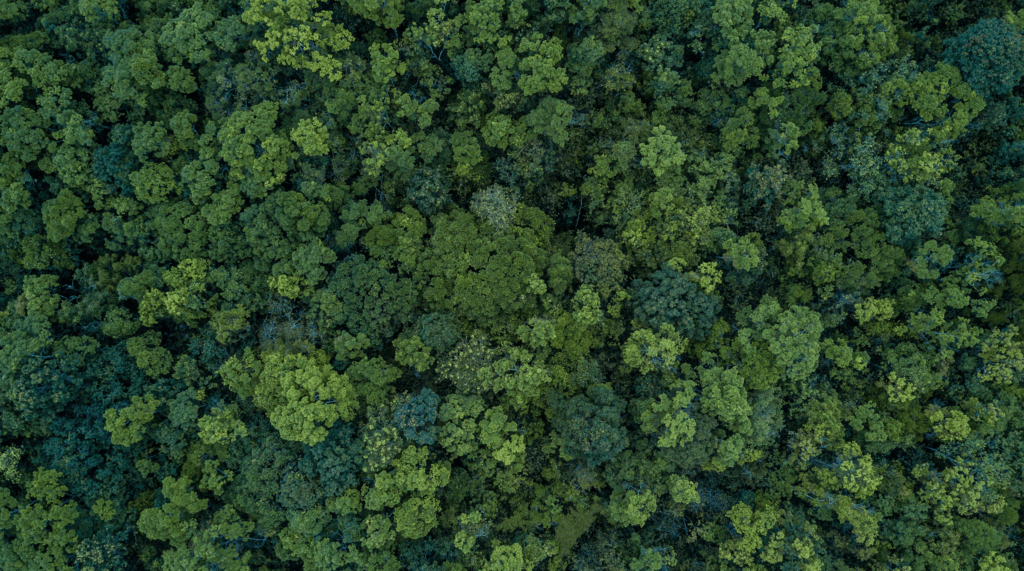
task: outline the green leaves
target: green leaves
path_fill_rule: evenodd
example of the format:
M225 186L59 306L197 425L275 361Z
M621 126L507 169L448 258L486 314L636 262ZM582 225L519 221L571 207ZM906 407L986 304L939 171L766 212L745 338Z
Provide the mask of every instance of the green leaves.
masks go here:
M478 142L473 134L465 131L458 131L451 136L451 147L453 152L456 165L454 172L457 176L465 177L469 176L472 168L483 160L482 152Z
M256 198L264 198L269 189L283 182L291 160L298 157L289 140L274 132L281 104L271 101L263 101L254 106L251 110L237 111L229 116L217 130L217 138L222 144L219 155L231 169L228 174L228 179L240 184L239 188Z
M534 136L545 136L561 148L569 139L568 127L573 118L574 107L565 101L548 96L541 100L537 107L522 119L523 124L528 127Z
M419 539L427 536L437 524L437 516L440 509L440 503L435 497L424 498L416 497L408 500L396 508L394 513L396 529L403 537L410 539Z
M943 60L960 68L971 87L987 101L991 101L997 96L1008 95L1024 75L1024 40L1019 32L1013 25L1002 19L986 18L979 21L959 35L943 42L946 48L943 54Z
M641 165L651 168L655 177L660 177L674 167L680 167L684 165L686 160L686 155L676 137L670 133L664 125L659 125L653 129L653 133L646 144L641 143L639 147L642 158Z
M829 61L831 69L849 75L868 70L882 62L897 51L897 29L891 17L877 0L853 0L840 7L825 5L821 9L826 13L834 11L826 21L823 31L822 54Z
M328 11L314 11L317 4L309 0L291 0L284 2L277 0L255 0L242 15L242 21L248 24L263 24L266 28L262 40L254 40L253 44L261 54L264 62L269 62L272 55L279 64L297 69L308 69L333 82L343 78L342 63L335 56L348 48L355 39L343 26L332 23L332 14Z
M562 60L563 54L561 42L556 38L544 39L543 34L535 33L530 36L522 39L516 51L524 55L518 64L519 69L522 74L518 81L518 85L522 91L524 96L530 96L540 92L557 93L565 86L568 81L565 69L555 66Z
M640 417L642 430L648 433L654 433L658 435L657 446L664 448L683 447L691 441L696 433L697 423L689 414L691 404L696 396L694 384L689 381L683 381L677 384L678 390L670 395L662 393L643 411Z
M345 0L352 13L372 21L388 29L397 29L404 21L405 3L401 0L397 0L390 3L367 0ZM321 12L320 14L329 14L329 12ZM348 41L352 41L351 35Z
M174 546L182 546L195 530L195 522L191 517L208 508L208 500L199 498L198 493L189 489L192 483L188 477L175 478L169 476L163 479L161 492L167 501L161 508L147 508L139 515L138 526L140 531L151 539L167 541Z
M126 346L128 353L135 358L136 365L149 376L154 378L166 375L171 371L172 363L172 356L169 350L161 346L162 335L154 330L149 330L140 335L128 339Z
M217 15L209 11L200 3L196 3L180 12L177 16L163 26L158 40L159 44L169 50L178 64L186 60L191 64L198 65L205 63L211 59L213 52L210 48L211 38L210 29L217 20Z
M68 189L62 189L55 198L45 201L42 206L42 213L43 221L46 226L47 239L53 242L58 242L72 236L75 232L79 221L87 216L83 201Z
M779 563L782 557L777 558L776 552L781 548L781 539L786 535L781 531L769 534L769 530L776 524L783 514L777 509L769 506L756 511L743 502L739 502L725 514L740 537L723 541L719 547L719 557L741 568L746 568L754 565L757 558L767 563Z
M807 196L801 197L797 205L782 212L778 219L779 224L788 232L794 234L815 232L818 228L828 225L829 219L826 211L820 200L817 187L812 184L808 186Z
M326 438L328 429L339 419L348 420L354 417L356 410L356 392L346 375L339 375L326 362L326 356L321 352L309 357L304 355L272 353L262 355L263 368L254 392L254 402L266 412L271 423L280 433L282 438L302 442L311 446Z
M482 387L496 393L503 392L503 399L517 411L522 411L535 402L545 393L545 389L552 384L552 376L537 357L521 347L513 347L508 352L508 356L499 359L477 371L476 376Z
M0 487L0 559L6 567L19 571L38 569L51 570L66 569L69 556L74 552L80 541L74 527L80 514L77 502L64 500L68 488L59 484L62 473L41 468L36 470L27 486L25 501L17 501L6 487Z
M696 504L700 502L700 496L697 488L697 484L677 474L671 474L669 477L669 492L672 500L680 504L688 505L691 504Z
M735 368L725 369L721 367L715 367L708 369L700 368L700 383L702 387L701 411L715 416L725 425L735 432L746 434L751 431L750 418L752 411L747 399L747 393L743 386L743 379L738 373Z
M507 415L506 416L500 407L487 410L482 421L478 424L480 431L480 442L492 451L492 457L507 466L515 462L525 451L524 437L520 434L515 434L518 427L516 423L508 421Z
M409 539L418 539L424 537L436 526L440 503L433 495L435 491L447 485L451 472L447 463L434 463L427 469L428 448L424 447L408 446L393 463L394 470L377 473L372 488L364 485L363 492L366 508L373 511L378 511L386 507L395 507L394 515L395 527L398 533ZM402 496L408 492L414 494L403 501Z
M703 340L711 328L721 307L719 300L700 289L697 279L692 279L690 275L684 276L674 269L668 266L652 274L650 279L634 280L632 284L634 291L632 301L636 318L652 327L670 326L681 335L689 339Z
M509 230L515 218L517 203L519 199L519 195L511 189L495 185L491 186L475 194L470 204L470 211L492 226L499 232L505 232Z
M142 32L137 26L110 31L102 36L102 45L108 51L110 63L101 69L101 84L109 90L110 96L120 104L127 101L145 105L150 90L158 90L166 85L166 76L157 56L155 38Z
M990 332L981 342L979 346L979 355L983 361L981 367L977 372L977 377L980 381L997 385L1010 385L1020 381L1024 376L1024 343L1017 341L1019 331L1016 326L1010 325L1004 330L995 330Z
M761 243L760 237L755 232L736 239L731 238L725 241L723 245L725 249L723 258L737 269L743 271L753 271L760 265L764 251L764 247Z
M301 120L296 128L291 131L290 137L299 147L304 155L315 157L327 155L329 151L328 142L328 133L326 128L317 117Z
M1018 93L1024 11L997 21L978 3L777 0L553 0L381 1L251 0L238 9L216 2L0 0L0 521L0 567L15 569L251 569L659 570L699 561L716 570L905 565L922 569L1015 568L1009 549L1021 494L1020 383L1023 379L1024 186L1024 115Z
M677 560L672 549L657 548L653 549L641 548L641 552L640 556L631 560L629 569L632 571L659 571L662 569L676 565Z
M425 345L418 335L410 337L400 337L394 341L395 351L395 360L400 364L414 369L420 373L427 371L433 364L435 360L430 354L431 348Z
M223 407L215 407L211 409L210 413L198 419L199 435L200 440L206 444L230 444L239 438L244 438L249 434L245 423L239 418L240 410L238 406L233 403Z
M739 330L733 346L744 355L744 363L739 372L747 381L750 387L758 390L767 388L782 374L793 383L799 383L809 378L817 367L821 349L820 338L824 330L819 313L802 306L792 306L785 311L774 297L766 296L761 301L757 308L748 315L749 326Z
M493 550L484 571L523 571L525 568L522 546L518 543L514 543L510 545L498 545Z
M634 526L643 527L649 518L657 508L657 496L649 489L644 489L639 493L633 489L616 489L612 494L609 503L609 516L612 521L623 526Z
M586 395L578 395L570 399L564 399L556 391L548 394L548 403L551 408L551 421L562 441L562 458L585 462L591 470L599 465L611 461L628 446L628 434L623 424L622 416L627 404L615 395L614 391L608 385L594 384L587 387Z
M131 405L121 409L108 409L104 414L105 422L104 429L111 434L111 440L113 444L123 446L130 446L141 441L146 425L154 419L154 411L160 406L161 401L149 395L143 397L133 397Z
M301 354L263 353L260 360L247 348L243 358L232 357L217 371L230 388L244 398L253 398L255 404L265 411L272 424L285 439L303 442L311 446L323 440L328 430L338 419L349 420L355 415L357 405L355 389L346 375L340 375L328 365L326 355L320 350L309 356ZM219 441L243 430L231 416L220 418L214 417L207 421L208 438Z
M622 359L625 364L643 374L659 371L677 371L677 361L688 345L688 341L680 336L670 324L662 323L657 334L648 329L640 329L632 332L622 348Z

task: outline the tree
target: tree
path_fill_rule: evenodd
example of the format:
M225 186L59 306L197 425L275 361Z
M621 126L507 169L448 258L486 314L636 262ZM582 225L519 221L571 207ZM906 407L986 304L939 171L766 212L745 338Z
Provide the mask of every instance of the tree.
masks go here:
M318 118L314 117L313 118L301 120L296 128L291 131L290 137L300 148L305 155L314 157L327 155L329 151L328 140L328 130Z
M461 341L462 337L454 321L450 315L442 313L432 313L420 316L416 322L417 332L416 336L420 337L424 344L432 349L439 355L444 355L454 346Z
M393 418L395 426L399 428L405 438L421 445L430 445L435 443L436 435L436 428L434 424L437 418L437 408L440 403L440 397L428 388L424 388L418 395L403 397L396 406Z
M525 441L522 435L517 433L518 425L514 422L509 421L501 406L486 410L484 417L478 424L480 430L479 441L489 449L493 458L506 466L513 464L520 460L525 450Z
M477 428L477 419L485 408L483 399L477 395L469 396L454 394L447 397L439 412L439 419L441 423L438 440L454 459L475 452L480 447L476 439Z
M505 323L521 323L517 316L536 306L538 297L545 293L546 286L541 278L549 262L548 254L542 246L552 235L552 226L545 215L533 212L511 231L499 233L489 224L480 224L466 211L454 210L449 214L438 214L433 218L434 230L431 234L430 245L419 260L415 275L429 310L450 312L455 317L469 320L485 331L500 330Z
M820 315L806 307L795 305L784 311L776 298L765 296L745 320L749 326L739 329L731 347L743 357L743 364L740 368L740 374L750 388L757 390L766 389L783 376L793 383L800 383L810 377L817 367L821 349L820 339L824 329Z
M391 520L385 516L380 514L374 514L367 518L364 522L366 537L363 542L364 546L370 549L381 549L391 544L396 539L396 534L393 528Z
M409 499L396 508L395 513L396 530L404 537L410 539L419 539L427 536L437 524L437 514L440 510L440 502L435 498L417 498Z
M552 423L562 439L562 456L568 459L582 460L591 469L611 460L628 445L628 440L621 416L625 409L625 402L616 396L613 390L607 384L593 384L588 386L585 395L578 395L570 399L566 399L556 392L549 393L548 403L551 408Z
M348 48L354 40L351 33L333 22L330 11L313 11L316 4L308 0L290 1L286 3L275 0L258 0L250 5L242 15L242 20L247 24L265 24L264 39L253 42L265 62L269 62L270 54L274 54L274 59L282 65L312 71L333 82L343 78L342 64L334 55Z
M216 407L211 409L210 413L198 419L199 435L200 440L207 444L217 444L222 443L229 444L240 438L245 438L248 434L247 428L242 420L238 418L240 410L236 404L230 404L224 407Z
M959 68L970 86L988 102L997 97L1008 95L1024 76L1024 40L1018 30L1006 20L987 18L979 21L957 36L944 40L945 49L942 55L944 61Z
M941 194L930 188L919 185L914 187L904 186L886 188L881 193L882 210L887 218L885 225L887 241L913 251L923 241L937 236L942 230L946 219L949 206L948 202Z
M511 189L496 185L492 185L474 195L470 205L470 210L484 221L500 232L508 231L516 215L516 204L519 198L518 194Z
M693 383L684 381L676 384L673 388L678 389L668 394L664 393L658 395L656 400L650 403L640 415L641 427L644 432L658 434L657 446L662 448L685 447L693 438L696 433L697 424L690 414L690 406L696 396Z
M611 521L623 526L634 526L643 527L647 521L657 508L657 497L651 489L643 489L639 492L634 489L615 488L609 502L609 514Z
M162 27L158 42L169 51L174 62L179 65L187 60L190 64L200 65L209 61L213 55L213 51L210 46L212 33L211 27L216 23L218 14L210 12L201 4L195 4L183 10L174 18Z
M715 0L423 0L253 0L238 7L220 1L0 0L0 569L414 571L663 571L670 568L843 570L847 568L1014 569L1023 468L1024 185L1012 182L1024 176L1024 11L1004 12L1010 2Z
M356 391L347 375L340 375L327 364L326 354L319 350L310 356L302 354L263 353L258 361L248 349L242 360L232 357L217 371L227 384L242 397L252 397L255 404L267 413L271 423L284 439L302 442L311 446L326 438L328 431L338 419L351 420L356 414Z
M891 17L877 0L855 0L846 3L841 7L825 4L818 7L826 23L823 28L822 56L830 63L829 68L845 75L864 72L878 65L898 51L896 27Z
M742 434L748 434L751 429L750 417L753 411L748 401L747 391L743 388L743 379L735 368L725 369L718 367L700 369L700 383L702 387L701 398L701 411L716 417L732 431Z
M756 233L752 233L736 239L729 238L723 244L725 251L723 258L735 268L742 271L755 271L760 264L765 253L763 244L761 243L760 236Z
M522 347L514 347L509 349L504 357L499 358L476 372L476 377L482 388L502 394L504 401L518 411L524 410L541 398L553 381L550 372L539 358Z
M766 563L778 563L782 561L779 552L782 546L782 539L786 535L781 531L774 533L769 532L783 516L778 509L769 506L756 510L740 501L730 509L726 514L739 537L723 541L719 547L719 558L742 568L754 565L757 558Z
M709 331L721 306L717 298L709 296L699 288L698 284L671 268L666 267L651 275L650 279L634 280L631 285L634 289L632 301L636 318L652 327L657 328L664 324L670 325L682 336L689 339L703 340Z
M641 157L641 165L650 167L656 178L660 177L671 169L683 166L686 160L686 155L676 137L668 132L667 128L663 124L653 128L653 135L648 138L648 143L639 145Z
M447 463L433 463L427 471L428 448L409 445L393 462L394 471L378 472L373 482L373 487L363 486L363 495L366 508L372 511L378 511L385 507L395 507L395 523L397 532L408 539L418 539L424 537L436 526L440 503L433 495L436 490L445 486L449 482L451 472ZM402 500L403 495L407 492L414 494L407 499Z
M83 202L68 189L62 189L56 197L43 203L42 210L43 221L46 225L47 239L53 242L58 242L70 237L75 233L79 221L86 216Z
M626 259L615 240L594 238L581 231L576 237L573 260L575 278L582 283L594 286L603 297L607 297L612 291L620 286L625 280L625 273Z
M411 321L411 314L417 298L417 293L412 282L389 271L381 264L356 253L346 258L336 265L333 273L327 281L327 287L316 294L321 311L320 321L322 329L329 331L340 326L353 335L365 334L373 347L378 347L400 330L402 326ZM334 301L340 302L340 306L336 311Z
M78 502L64 499L68 488L58 483L63 473L40 468L35 471L27 486L25 496L21 501L15 499L8 488L0 486L0 538L0 561L11 568L19 571L33 569L70 569L67 563L79 542L79 537L75 530L75 524L79 517Z
M646 374L656 371L679 373L678 362L688 345L688 340L684 339L668 323L662 323L657 334L648 329L641 329L632 332L622 348L622 355L623 363L632 369L638 370L642 374Z
M145 34L137 28L126 28L107 31L102 37L102 45L107 50L110 63L101 69L102 84L108 91L109 97L115 101L107 104L113 107L128 101L145 106L151 90L157 90L166 85L167 79L156 52L156 42L153 35Z
M422 213L426 216L431 216L440 211L451 202L449 190L449 183L440 171L432 168L425 167L415 170L409 181L409 185L406 196L409 201Z
M160 508L148 508L140 514L138 525L140 531L150 538L169 542L173 545L182 545L190 537L196 523L190 518L206 509L209 504L208 500L199 498L197 493L189 489L192 482L186 477L178 478L168 477L163 480L161 491L167 502Z
M563 59L563 51L561 43L557 38L544 39L543 34L535 33L522 39L516 51L523 56L518 63L518 67L521 74L517 83L524 96L528 97L537 93L545 92L556 94L563 88L568 81L565 69L555 66Z
M641 548L640 555L630 561L630 571L661 571L676 565L677 561L672 548L653 548L649 549L645 547Z
M419 337L415 335L411 337L400 337L394 341L395 351L395 360L399 363L417 371L418 373L422 373L428 370L436 360L430 355L431 348L426 346Z
M161 404L160 400L154 398L150 395L146 395L145 398L133 397L131 405L122 409L109 409L104 413L105 423L104 428L111 433L111 440L114 445L128 446L140 442L143 438L143 434L146 424L154 420L154 413Z

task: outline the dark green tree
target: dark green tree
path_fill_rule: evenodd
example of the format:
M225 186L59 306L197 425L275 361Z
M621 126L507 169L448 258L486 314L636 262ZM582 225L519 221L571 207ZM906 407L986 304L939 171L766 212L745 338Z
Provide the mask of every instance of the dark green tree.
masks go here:
M680 334L687 338L703 340L710 330L722 305L715 296L710 296L700 289L697 283L669 266L655 272L648 279L639 279L632 282L632 304L635 318L655 329L659 328L662 324L669 324Z
M970 86L987 101L991 101L995 98L1008 95L1024 76L1024 39L1018 29L1003 19L986 18L979 21L957 36L942 41L945 47L942 56L944 61L959 68Z

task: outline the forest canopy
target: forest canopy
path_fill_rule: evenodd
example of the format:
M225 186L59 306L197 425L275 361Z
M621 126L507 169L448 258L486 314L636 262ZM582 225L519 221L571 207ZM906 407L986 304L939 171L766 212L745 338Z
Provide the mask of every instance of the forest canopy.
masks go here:
M1020 0L191 0L0 0L0 569L17 571L1019 571L1024 556L1024 135L1024 2Z

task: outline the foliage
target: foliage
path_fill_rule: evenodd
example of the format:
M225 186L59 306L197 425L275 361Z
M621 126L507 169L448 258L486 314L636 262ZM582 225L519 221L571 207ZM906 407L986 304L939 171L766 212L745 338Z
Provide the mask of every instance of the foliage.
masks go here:
M1024 42L1019 31L1004 19L985 18L979 21L957 36L944 40L945 49L942 55L944 61L958 67L971 87L987 101L992 101L995 97L1008 95L1024 75Z
M510 189L496 185L492 185L474 195L470 205L470 210L479 217L500 232L508 231L516 214L516 205L519 195Z
M381 264L357 254L342 260L328 280L326 288L317 294L321 307L323 329L332 329L339 326L351 334L365 334L373 346L378 346L394 335L409 318L409 313L415 302L416 293L411 282L388 271ZM340 311L334 312L335 304L340 302Z
M613 239L594 239L581 231L577 236L574 251L574 273L577 280L584 284L593 285L603 296L607 297L611 291L620 286L625 280L624 268L626 260L618 245Z
M717 298L709 296L699 288L698 284L671 268L666 268L653 273L649 279L635 280L631 284L634 289L632 301L636 318L654 328L666 324L670 325L684 337L702 340L708 333L721 306Z
M449 183L441 173L435 169L425 167L415 171L409 181L409 186L406 197L423 215L430 216L438 212L450 203Z
M702 0L224 1L0 0L0 569L310 571L644 570L1018 569L1024 472L1024 257L1024 102L1024 12L1014 2Z
M242 362L233 356L218 372L230 387L244 397L251 396L255 404L266 412L271 423L285 439L303 442L311 446L325 439L328 431L337 419L349 420L355 416L355 389L346 375L340 375L324 362L326 356L321 352L310 357L300 354L265 353L257 363L248 351Z
M409 440L421 445L432 445L435 441L435 432L433 424L437 418L437 408L440 403L440 397L428 388L424 388L418 395L405 397L395 408L394 417L394 425L401 429L404 437Z
M937 235L942 231L948 211L948 201L934 190L923 186L915 187L896 187L881 193L882 209L887 218L885 223L886 237L891 243L913 250L922 242Z
M606 385L594 384L587 387L586 396L579 395L567 400L553 392L549 397L549 405L552 409L552 424L563 440L562 452L563 458L583 461L592 469L603 463L610 461L628 445L627 433L622 425L622 416L626 404Z

